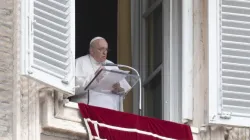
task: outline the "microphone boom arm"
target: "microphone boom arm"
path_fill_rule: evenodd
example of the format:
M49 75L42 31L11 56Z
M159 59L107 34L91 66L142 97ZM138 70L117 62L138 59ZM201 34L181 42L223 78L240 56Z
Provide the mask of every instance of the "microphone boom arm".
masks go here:
M139 79L139 115L142 116L142 98L141 85L142 85L141 82L141 78L137 70L132 67L125 65L117 64L116 66L130 69L134 71L137 75L139 77L138 81ZM114 63L113 65L115 65Z

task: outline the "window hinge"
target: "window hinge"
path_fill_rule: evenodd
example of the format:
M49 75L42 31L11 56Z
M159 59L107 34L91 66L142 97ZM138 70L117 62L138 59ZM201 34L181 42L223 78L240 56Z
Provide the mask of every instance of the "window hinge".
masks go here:
M225 119L231 119L231 117L232 113L230 112L222 112L220 116L220 118Z

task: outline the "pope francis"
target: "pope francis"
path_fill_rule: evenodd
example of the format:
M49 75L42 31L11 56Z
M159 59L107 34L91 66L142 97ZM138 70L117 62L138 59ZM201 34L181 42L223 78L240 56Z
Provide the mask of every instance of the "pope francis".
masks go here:
M84 96L79 97L76 102L82 102L90 105L107 108L110 109L119 111L123 111L123 97L120 96L116 94L112 94L100 93L92 90L86 91L84 89L93 78L98 71L103 68L105 68L101 65L107 63L113 63L105 58L107 58L108 48L108 44L107 42L104 38L100 37L95 37L90 41L89 54L83 56L76 59L76 88L76 95L80 94L84 94ZM122 90L124 90L121 82L114 85L113 86L113 92L118 92ZM110 69L108 68L106 67L106 69Z

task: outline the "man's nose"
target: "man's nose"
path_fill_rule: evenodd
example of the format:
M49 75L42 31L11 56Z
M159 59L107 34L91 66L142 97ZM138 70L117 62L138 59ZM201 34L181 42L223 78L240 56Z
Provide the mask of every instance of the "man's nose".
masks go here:
M106 55L107 53L107 51L103 51L103 54Z

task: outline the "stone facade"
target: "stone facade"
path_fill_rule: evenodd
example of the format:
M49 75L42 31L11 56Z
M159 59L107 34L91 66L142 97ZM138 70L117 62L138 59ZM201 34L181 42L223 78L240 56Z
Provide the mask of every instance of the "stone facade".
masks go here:
M60 93L56 93L47 87L30 79L20 75L20 51L21 42L20 38L21 34L21 30L20 23L21 23L20 0L0 0L0 96L0 139L3 140L57 140L86 139L86 132L79 117L72 117L66 115L70 113L76 114L77 110L69 107L69 108L64 107L60 102ZM189 124L195 127L199 128L198 139L205 140L215 139L218 140L245 140L250 139L250 128L225 127L202 127L205 123L207 112L208 82L207 84L208 74L208 68L207 59L208 55L207 40L207 0L194 0L194 86L194 120Z
M14 95L13 97L14 89L14 71L15 67L14 65L15 61L14 50L14 34L15 30L14 23L14 19L15 15L14 11L14 1L12 0L4 1L6 0L0 0L0 96L0 139L3 140L12 139L13 137L13 119L14 115L13 110L13 103Z

